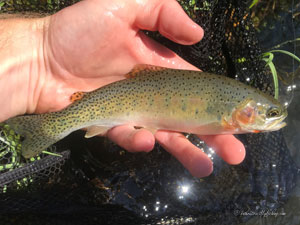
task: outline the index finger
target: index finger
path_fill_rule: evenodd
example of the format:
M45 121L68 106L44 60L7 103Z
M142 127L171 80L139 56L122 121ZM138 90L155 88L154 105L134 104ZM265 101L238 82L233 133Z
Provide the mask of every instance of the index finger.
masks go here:
M230 164L236 165L237 164L241 163L244 159L246 154L244 145L236 138L232 135L208 135L206 136L202 135L198 135L200 139L201 139L208 145L213 148L220 157L225 161Z
M171 154L187 169L188 169L191 174L196 177L203 177L207 176L212 173L213 167L212 161L208 157L204 152L190 142L183 134L176 132L160 130L156 132L155 137L160 144L167 151Z

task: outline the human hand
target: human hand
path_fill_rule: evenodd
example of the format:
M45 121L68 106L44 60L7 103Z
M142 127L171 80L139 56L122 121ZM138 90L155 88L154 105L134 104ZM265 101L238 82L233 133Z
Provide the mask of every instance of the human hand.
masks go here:
M158 30L161 34L174 41L181 44L192 44L200 41L203 35L203 30L189 19L175 0L144 0L140 1L130 0L126 1L120 0L85 0L43 19L43 32L42 57L39 61L40 68L36 70L36 74L31 74L30 79L29 98L25 111L29 113L42 113L59 110L70 104L70 95L77 91L90 91L112 82L123 79L125 74L136 64L142 63L181 69L196 69L171 51L147 37L141 30ZM200 177L208 175L212 172L212 162L203 152L193 145L180 133L164 131L158 131L154 137L152 133L145 129L136 130L133 126L123 125L112 129L106 134L110 139L129 151L135 152L153 150L155 139L169 152L173 155L195 176ZM245 151L243 145L231 135L201 136L201 138L213 147L222 158L229 163L234 164L241 162L245 155Z

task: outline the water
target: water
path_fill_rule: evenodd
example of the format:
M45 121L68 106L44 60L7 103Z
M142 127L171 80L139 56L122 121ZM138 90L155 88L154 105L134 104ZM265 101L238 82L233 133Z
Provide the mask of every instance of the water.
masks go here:
M274 63L280 78L280 101L284 103L288 103L288 110L287 127L283 128L284 137L295 162L300 169L300 152L299 150L300 142L300 71L299 64L289 56L279 53L275 53ZM299 17L300 5L299 3L293 7L290 7L288 11L282 11L278 12L279 20L270 19L271 16L264 19L267 25L259 34L259 38L263 48L266 52L276 46L280 49L288 51L300 57L300 21ZM296 187L291 194L287 203L281 208L275 211L263 212L262 216L256 217L245 223L246 225L285 224L296 225L300 224L300 178L299 176ZM291 20L294 15L294 21Z

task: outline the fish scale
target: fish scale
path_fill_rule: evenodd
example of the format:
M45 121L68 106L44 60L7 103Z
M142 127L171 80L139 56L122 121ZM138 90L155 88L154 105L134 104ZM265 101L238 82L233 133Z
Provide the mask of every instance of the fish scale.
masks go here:
M26 138L22 143L22 155L27 158L37 154L74 131L83 128L89 128L86 137L90 137L104 133L112 127L125 124L147 128L152 131L160 129L199 134L203 135L253 132L253 130L266 130L265 121L260 125L256 122L246 129L239 124L235 115L252 116L248 111L254 112L254 108L244 104L254 100L266 108L265 113L271 108L277 108L281 114L271 122L282 121L286 116L286 112L275 99L251 87L229 78L223 76L197 71L168 69L159 67L142 65L136 67L126 76L129 78L102 87L94 91L83 94L81 99L75 101L62 111L36 115L19 116L6 121L12 128Z

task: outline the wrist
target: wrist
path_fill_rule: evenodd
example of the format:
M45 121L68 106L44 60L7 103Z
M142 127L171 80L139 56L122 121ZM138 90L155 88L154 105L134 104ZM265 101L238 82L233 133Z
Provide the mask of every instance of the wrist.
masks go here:
M0 121L3 121L11 117L22 114L34 112L39 95L41 85L39 84L43 82L43 76L46 66L45 66L43 42L46 25L46 19L15 19L1 20L0 31L0 84L1 95L0 98L0 109L1 107Z

